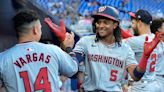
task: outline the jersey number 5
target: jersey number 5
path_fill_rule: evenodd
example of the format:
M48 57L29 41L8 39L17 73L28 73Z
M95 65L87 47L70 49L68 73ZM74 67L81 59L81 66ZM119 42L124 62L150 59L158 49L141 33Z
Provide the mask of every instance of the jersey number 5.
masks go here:
M111 70L110 76L111 74L110 79L110 81L116 81L117 79L117 75L118 71L116 70Z
M51 92L51 88L50 83L48 80L47 68L45 67L43 68L41 68L34 83L34 91L40 90L44 90L44 92ZM31 89L29 80L28 73L27 71L23 71L19 73L20 77L23 78L24 85L25 89L25 92L32 92Z
M149 72L154 72L155 65L156 61L156 54L152 54L151 57L152 62L150 63L150 67Z

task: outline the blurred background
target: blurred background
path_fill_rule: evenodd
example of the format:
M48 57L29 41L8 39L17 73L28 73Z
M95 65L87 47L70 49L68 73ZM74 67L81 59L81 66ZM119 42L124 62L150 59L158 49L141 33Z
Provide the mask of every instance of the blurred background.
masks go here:
M57 16L61 19L64 19L66 26L70 28L72 30L77 33L81 36L92 34L92 30L91 23L92 20L91 15L95 13L96 13L97 9L101 6L107 5L112 6L118 9L120 14L121 25L120 25L123 29L128 30L131 26L130 17L128 13L130 12L134 12L134 13L139 9L143 9L147 10L151 13L153 17L163 17L164 15L164 0L36 0L36 1L39 5L43 7L55 16Z

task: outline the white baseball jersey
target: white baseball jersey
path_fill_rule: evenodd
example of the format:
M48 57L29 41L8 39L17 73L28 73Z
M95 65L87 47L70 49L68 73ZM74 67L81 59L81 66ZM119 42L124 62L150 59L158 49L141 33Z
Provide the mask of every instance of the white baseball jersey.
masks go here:
M118 46L118 44L114 43L110 45L106 45L100 42L95 42L95 35L91 35L93 36L86 36L80 39L77 43L74 49L74 52L76 52L85 54L85 59L84 63L85 69L85 74L84 83L82 84L84 88L84 90L89 91L99 90L110 91L118 91L118 92L122 91L121 86L121 82L124 77L124 71L128 66L133 64L137 64L137 61L135 60L134 53L128 45L124 43L121 43L121 46Z
M0 58L0 86L3 82L7 90L7 92L44 92L58 92L59 90L59 73L69 77L76 73L78 69L77 62L74 61L68 54L63 51L58 47L57 46L44 44L37 42L29 42L27 43L17 44L13 47L5 52L1 53Z
M126 43L130 45L135 54L135 56L138 62L139 62L142 55L144 46L145 38L147 35L149 39L150 42L154 37L154 34L143 34L143 35L131 37L125 40ZM153 80L155 79L155 75L154 71L156 59L156 50L154 50L151 54L148 60L148 61L145 74L144 75L141 79L144 80L148 80L146 81Z

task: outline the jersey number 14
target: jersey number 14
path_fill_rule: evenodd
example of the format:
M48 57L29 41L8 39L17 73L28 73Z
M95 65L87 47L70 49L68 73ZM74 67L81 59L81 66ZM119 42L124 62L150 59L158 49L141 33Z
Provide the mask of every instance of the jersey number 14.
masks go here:
M34 91L40 90L44 90L44 92L51 92L51 88L50 83L48 80L48 76L47 69L46 67L42 68L41 68L34 83ZM27 71L23 71L19 73L20 77L23 78L24 85L25 89L25 92L32 92L29 80L28 72Z

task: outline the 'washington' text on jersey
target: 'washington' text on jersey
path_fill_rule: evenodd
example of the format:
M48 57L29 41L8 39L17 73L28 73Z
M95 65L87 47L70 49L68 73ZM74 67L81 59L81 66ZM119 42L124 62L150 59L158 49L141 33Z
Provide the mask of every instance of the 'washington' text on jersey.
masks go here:
M124 62L116 58L105 56L101 55L97 55L89 54L88 56L88 60L91 61L105 63L110 64L116 66L120 68L124 68L123 67Z
M21 68L21 67L25 65L23 64L27 64L33 62L37 62L41 61L42 62L49 63L50 61L51 56L50 55L46 55L45 57L44 53L38 53L40 54L36 53L31 53L33 54L27 54L26 53L25 58L21 57L17 57L19 58L13 63L18 67Z

